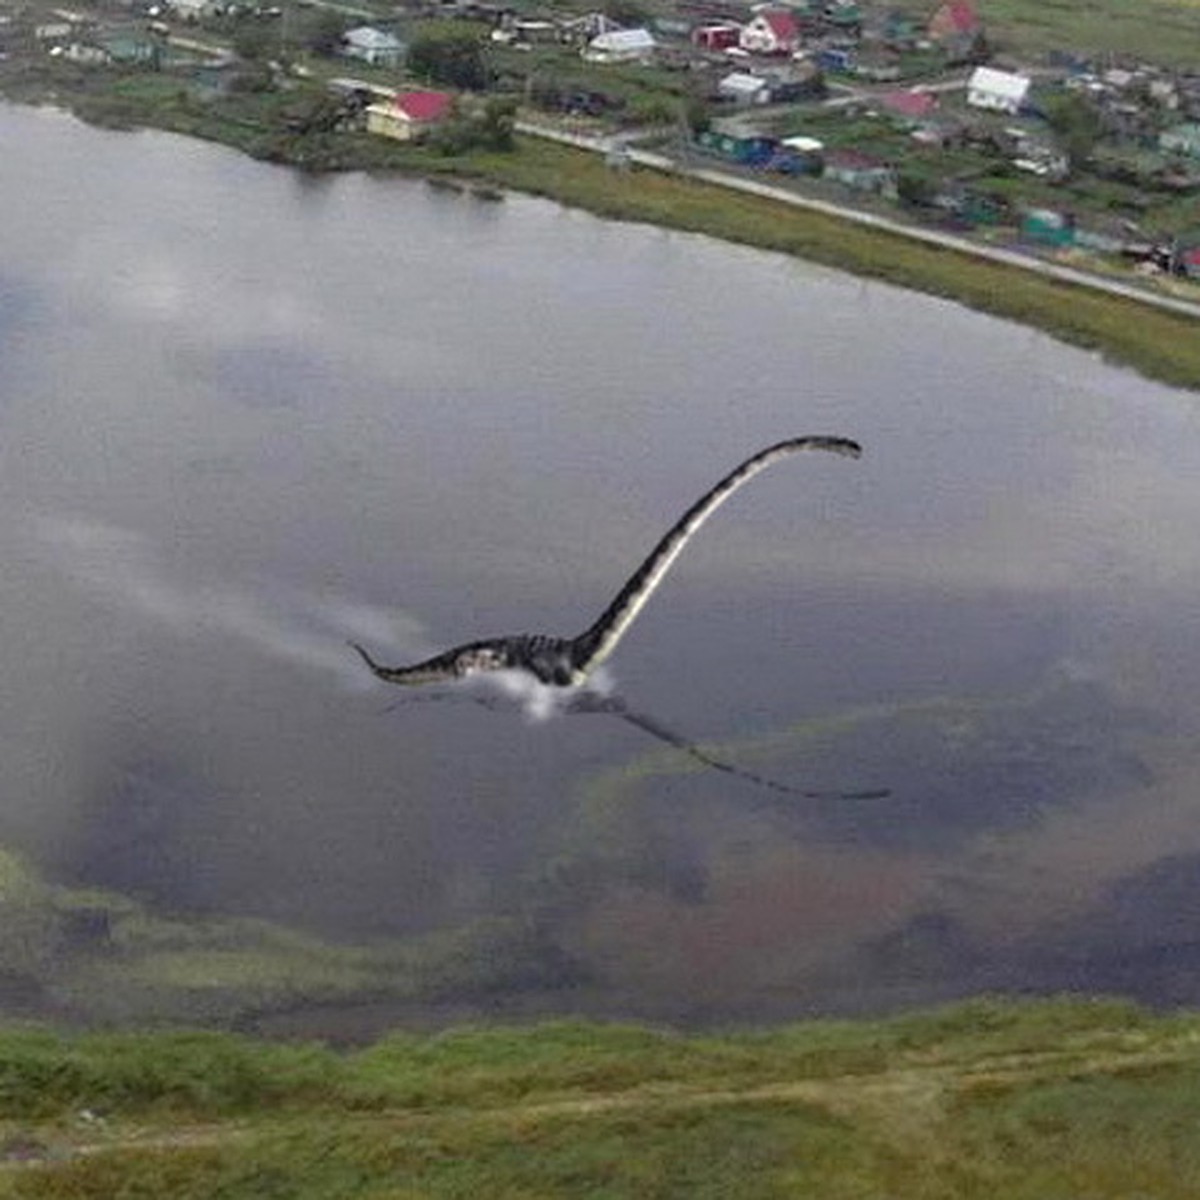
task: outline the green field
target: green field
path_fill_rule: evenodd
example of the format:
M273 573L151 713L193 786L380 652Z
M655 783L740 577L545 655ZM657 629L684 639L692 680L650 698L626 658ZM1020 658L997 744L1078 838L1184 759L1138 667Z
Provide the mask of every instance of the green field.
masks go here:
M1040 55L1052 49L1076 51L1088 54L1132 55L1160 63L1194 67L1200 60L1200 4L1195 0L977 0L976 6L994 46L1001 54ZM924 0L899 0L897 7L923 18L934 6Z
M1123 1003L1064 1001L1021 1003L985 1001L877 1022L815 1022L768 1031L691 1037L638 1027L561 1021L523 1028L458 1029L431 1036L397 1034L364 1050L340 1055L317 1045L275 1045L215 1034L61 1035L18 1029L0 1035L0 1196L108 1200L155 1196L183 1200L523 1197L688 1198L817 1196L831 1200L998 1198L1118 1200L1190 1200L1200 1193L1200 1015L1154 1017Z

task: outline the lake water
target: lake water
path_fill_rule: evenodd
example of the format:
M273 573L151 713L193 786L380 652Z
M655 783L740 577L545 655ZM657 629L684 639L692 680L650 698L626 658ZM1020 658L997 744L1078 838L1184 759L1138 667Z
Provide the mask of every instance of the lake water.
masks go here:
M309 178L176 137L98 132L55 113L0 108L0 670L0 839L61 888L103 888L175 917L255 916L338 943L392 942L502 914L535 914L586 1007L684 1019L878 1009L984 988L1122 990L1159 1003L1200 1002L1200 779L1195 602L1200 586L1198 401L1024 329L940 301L701 238L605 221L516 195L497 205L393 177ZM807 801L704 766L618 715L574 713L533 721L518 702L478 691L403 692L368 679L346 642L361 639L386 661L403 661L478 637L525 631L576 633L593 619L669 523L718 477L759 447L805 432L851 435L866 447L860 462L813 454L778 464L729 503L691 545L614 656L607 683L628 708L738 767L805 789L888 789L887 799ZM570 1007L571 999L538 993L531 1006Z

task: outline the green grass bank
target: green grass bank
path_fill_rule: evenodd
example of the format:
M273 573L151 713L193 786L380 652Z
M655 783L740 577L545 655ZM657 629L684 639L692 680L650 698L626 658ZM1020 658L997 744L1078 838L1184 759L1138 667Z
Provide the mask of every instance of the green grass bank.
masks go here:
M560 1021L527 1027L462 1028L430 1036L395 1034L363 1050L340 1054L319 1045L272 1044L218 1034L63 1035L29 1028L0 1033L0 1196L75 1198L171 1197L175 1200L462 1197L753 1198L812 1196L865 1200L978 1197L1184 1200L1200 1191L1200 1014L1157 1016L1118 1001L977 1002L879 1021L813 1022L772 1030L697 1037L632 1026Z
M481 156L460 168L521 191L541 195L609 218L634 221L710 235L728 241L787 254L966 304L971 308L1038 327L1067 342L1100 352L1109 360L1130 366L1147 376L1185 388L1200 389L1200 322L1082 287L1042 278L1027 272L787 205L652 171L613 172L595 155L526 139L517 154Z

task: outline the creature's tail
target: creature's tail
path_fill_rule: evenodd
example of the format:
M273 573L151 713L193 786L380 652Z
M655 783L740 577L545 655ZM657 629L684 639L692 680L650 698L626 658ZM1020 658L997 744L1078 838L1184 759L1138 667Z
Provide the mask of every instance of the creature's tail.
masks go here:
M444 656L408 666L392 667L385 666L374 660L365 648L357 642L352 641L348 643L359 655L374 674L379 678L391 683L411 686L444 681L454 677L454 671L446 664Z
M381 677L385 677L386 668L373 659L366 649L360 644L351 640L348 644L356 651L373 673Z

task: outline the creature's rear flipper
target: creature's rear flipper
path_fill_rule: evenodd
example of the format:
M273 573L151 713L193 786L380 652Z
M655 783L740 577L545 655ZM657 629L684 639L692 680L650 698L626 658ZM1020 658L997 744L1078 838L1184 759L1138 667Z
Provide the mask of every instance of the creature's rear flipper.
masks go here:
M694 742L671 730L645 714L630 710L620 698L583 693L572 702L569 711L576 713L606 713L614 716L687 755L703 765L773 792L791 795L810 800L870 801L884 799L890 796L890 789L873 789L854 791L828 790L813 790L796 787L714 757Z

